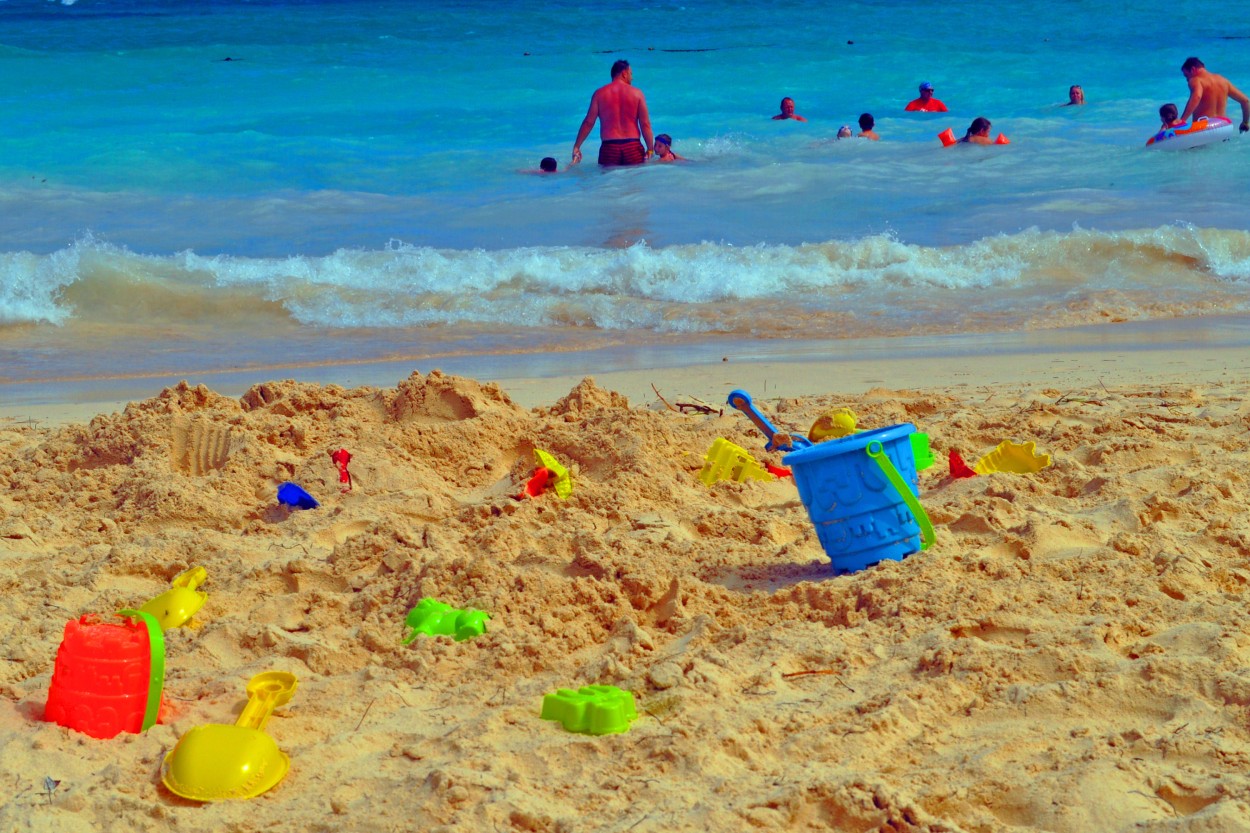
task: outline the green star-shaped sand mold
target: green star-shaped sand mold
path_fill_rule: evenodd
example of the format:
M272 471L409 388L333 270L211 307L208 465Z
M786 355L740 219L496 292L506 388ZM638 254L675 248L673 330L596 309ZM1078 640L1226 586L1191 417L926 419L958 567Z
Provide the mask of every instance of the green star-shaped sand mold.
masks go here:
M577 690L561 689L544 696L541 713L541 719L559 721L567 731L595 735L601 735L626 732L637 715L633 694L614 686L596 685L583 687Z

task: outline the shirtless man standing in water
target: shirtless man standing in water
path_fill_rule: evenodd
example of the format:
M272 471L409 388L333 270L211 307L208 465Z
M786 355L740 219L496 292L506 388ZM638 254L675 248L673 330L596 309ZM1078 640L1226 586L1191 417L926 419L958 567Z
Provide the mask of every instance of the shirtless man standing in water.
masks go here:
M1188 57L1180 69L1188 81L1190 96L1180 117L1180 122L1188 122L1191 117L1217 116L1226 118L1227 101L1230 96L1241 105L1243 118L1240 125L1240 132L1250 132L1250 99L1233 85L1223 76L1207 71L1202 61L1195 57Z
M586 115L579 129L572 151L572 164L582 161L581 145L588 136L597 119L600 124L601 145L598 160L599 165L607 166L643 164L654 152L652 130L644 94L632 86L632 70L627 60L617 60L611 70L612 81L594 92ZM646 142L645 155L639 136Z

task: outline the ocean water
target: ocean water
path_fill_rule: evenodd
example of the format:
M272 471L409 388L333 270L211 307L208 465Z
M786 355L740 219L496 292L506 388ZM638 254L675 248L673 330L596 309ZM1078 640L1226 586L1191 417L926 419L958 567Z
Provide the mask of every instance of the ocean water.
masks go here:
M1250 313L1250 137L1182 153L1145 150L1161 103L1186 99L1180 63L1191 54L1250 91L1250 22L1239 3L1022 2L656 2L631 5L493 0L336 2L316 0L2 0L0 13L0 398L6 384L109 375L148 377L270 366L750 338L809 340L1020 330L1097 323ZM630 60L657 132L669 132L688 163L600 171L593 133L582 166L567 167L571 145L589 98L618 57ZM1010 145L943 148L936 135L984 114ZM951 112L908 115L902 108L926 79ZM862 112L874 113L881 143L833 138ZM807 123L771 121L784 95L793 96ZM526 174L547 154L561 160L556 176ZM1085 107L1061 107L1073 82L1085 87Z

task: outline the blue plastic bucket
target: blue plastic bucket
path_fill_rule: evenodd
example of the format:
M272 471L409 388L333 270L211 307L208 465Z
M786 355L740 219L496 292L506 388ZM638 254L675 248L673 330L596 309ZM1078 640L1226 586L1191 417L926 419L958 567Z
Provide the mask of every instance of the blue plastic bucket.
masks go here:
M817 531L819 541L832 562L835 574L853 573L884 560L900 560L922 549L921 520L908 504L923 513L915 499L918 494L917 470L910 437L917 430L910 422L822 442L786 455L782 461L790 467L801 499ZM903 496L885 470L891 465L911 494ZM931 528L926 517L923 521L931 540Z

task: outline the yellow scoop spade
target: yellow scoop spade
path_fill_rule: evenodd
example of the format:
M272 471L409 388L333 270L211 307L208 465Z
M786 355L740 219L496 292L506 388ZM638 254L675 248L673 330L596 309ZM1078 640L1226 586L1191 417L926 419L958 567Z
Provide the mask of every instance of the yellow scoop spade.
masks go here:
M206 601L208 594L198 590L199 586L207 580L207 573L204 567L196 567L182 573L171 582L171 589L145 603L140 610L155 616L163 631L178 627L190 620Z
M282 780L289 768L289 759L263 729L274 710L290 701L297 687L297 680L292 673L273 671L255 675L247 685L248 702L234 725L212 724L197 726L186 732L165 759L162 780L169 790L182 797L199 801L253 798L269 790Z

